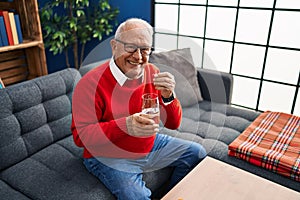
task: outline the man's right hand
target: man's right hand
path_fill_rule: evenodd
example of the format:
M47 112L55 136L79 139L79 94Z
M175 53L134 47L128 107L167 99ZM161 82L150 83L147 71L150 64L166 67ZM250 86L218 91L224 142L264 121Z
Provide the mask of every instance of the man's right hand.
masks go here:
M126 118L126 122L128 133L129 135L137 137L149 137L153 135L158 132L159 125L155 123L155 122L151 117L150 115L140 113L136 113L132 115L131 115Z

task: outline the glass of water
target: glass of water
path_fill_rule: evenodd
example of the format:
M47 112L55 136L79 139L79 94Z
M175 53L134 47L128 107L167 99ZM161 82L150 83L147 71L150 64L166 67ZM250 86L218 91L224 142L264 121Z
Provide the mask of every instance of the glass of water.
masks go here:
M159 124L160 120L160 113L159 104L158 95L155 93L144 93L142 97L142 113L145 114L149 115L149 117L155 121L155 123Z

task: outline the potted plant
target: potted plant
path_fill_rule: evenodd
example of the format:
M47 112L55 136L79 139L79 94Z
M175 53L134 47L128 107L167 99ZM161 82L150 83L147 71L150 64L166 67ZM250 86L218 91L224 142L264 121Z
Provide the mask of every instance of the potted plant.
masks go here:
M69 49L71 49L74 57L74 66L77 70L83 61L85 46L87 42L94 38L101 40L104 35L109 35L113 30L114 26L117 23L116 18L120 10L112 8L107 0L89 1L91 0L54 0L52 1L48 1L40 10L40 14L43 33L43 36L45 47L49 49L54 55L58 54L65 53L66 62L66 66L70 68L70 62ZM79 47L81 47L80 52L80 57L79 54Z

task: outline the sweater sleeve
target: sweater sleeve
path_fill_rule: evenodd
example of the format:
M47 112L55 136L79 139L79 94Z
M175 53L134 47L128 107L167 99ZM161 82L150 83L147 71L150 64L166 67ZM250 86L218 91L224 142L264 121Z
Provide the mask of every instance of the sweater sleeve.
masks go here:
M166 104L161 103L162 107L161 108L161 112L160 117L161 115L161 120L166 128L172 129L176 129L180 126L182 117L182 108L180 102L176 97L172 102L166 105Z

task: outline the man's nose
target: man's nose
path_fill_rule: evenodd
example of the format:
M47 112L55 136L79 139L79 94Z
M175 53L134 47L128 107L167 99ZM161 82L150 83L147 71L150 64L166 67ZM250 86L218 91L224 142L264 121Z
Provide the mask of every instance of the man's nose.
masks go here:
M140 48L137 48L135 52L133 54L134 58L138 59L142 59L142 54Z

